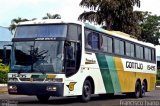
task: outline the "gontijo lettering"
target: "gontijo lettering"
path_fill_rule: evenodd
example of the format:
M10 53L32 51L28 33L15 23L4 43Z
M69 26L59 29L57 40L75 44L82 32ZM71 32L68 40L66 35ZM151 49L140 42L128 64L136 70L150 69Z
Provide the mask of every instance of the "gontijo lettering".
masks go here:
M138 69L143 70L143 64L142 63L132 62L126 61L126 68Z

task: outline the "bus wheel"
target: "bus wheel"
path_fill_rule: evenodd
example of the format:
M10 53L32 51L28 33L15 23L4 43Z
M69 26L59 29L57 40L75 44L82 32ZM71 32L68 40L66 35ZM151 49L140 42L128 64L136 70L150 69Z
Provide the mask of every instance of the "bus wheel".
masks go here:
M141 85L139 81L137 81L135 87L135 91L134 96L135 98L139 98L141 94Z
M89 80L85 80L85 83L84 81L83 87L81 99L83 102L88 102L90 100L91 96L92 88L91 89L91 84Z
M42 95L37 95L37 99L41 102L44 102L48 101L48 100L50 96Z
M147 91L145 82L142 83L141 92L141 97L144 97L146 92Z

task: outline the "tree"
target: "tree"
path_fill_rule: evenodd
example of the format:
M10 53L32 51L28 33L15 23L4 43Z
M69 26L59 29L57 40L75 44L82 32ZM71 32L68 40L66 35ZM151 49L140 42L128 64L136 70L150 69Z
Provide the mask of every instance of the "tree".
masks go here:
M160 32L159 33L160 29L160 16L154 15L153 16L151 12L143 12L143 17L144 17L141 23L140 22L141 30L141 35L137 38L143 41L153 43L153 44L157 45L159 44Z
M78 19L81 20L85 21L87 20L91 22L94 22L100 25L103 25L103 29L104 28L108 30L115 30L120 31L136 36L140 35L141 31L139 25L140 20L141 22L142 17L142 13L137 11L133 11L133 7L135 6L140 7L140 0L83 0L80 2L80 6L85 7L90 9L90 11L85 11L81 14L80 15Z
M48 15L42 18L43 19L61 19L61 16L59 14L55 14L51 15L50 13L45 14Z
M16 26L19 22L30 21L28 19L24 19L19 17L16 19L17 18L13 19L12 18L11 25L10 24L9 29L11 32L13 34L15 30Z

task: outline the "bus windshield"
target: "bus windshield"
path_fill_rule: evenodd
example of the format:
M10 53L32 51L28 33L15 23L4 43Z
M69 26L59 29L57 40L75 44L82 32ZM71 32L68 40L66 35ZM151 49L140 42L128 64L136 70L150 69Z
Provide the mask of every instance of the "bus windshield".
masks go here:
M32 25L22 26L22 25L17 27L15 35L15 38L29 38L44 37L66 37L67 29L67 25L63 24L55 24L49 25L45 24L47 25Z
M14 42L13 44L11 56L11 72L16 72L20 73L25 72L23 73L32 72L39 72L46 73L44 72L55 73L62 73L63 65L63 51L64 41L27 41L23 42Z

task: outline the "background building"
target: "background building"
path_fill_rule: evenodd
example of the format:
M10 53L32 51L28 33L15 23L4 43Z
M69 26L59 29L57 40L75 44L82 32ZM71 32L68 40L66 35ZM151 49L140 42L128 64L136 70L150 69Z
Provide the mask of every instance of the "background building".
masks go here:
M6 45L11 44L11 40L13 36L12 35L10 31L9 32L8 28L0 26L0 59L2 59L3 53L3 46ZM10 49L8 46L7 49Z

